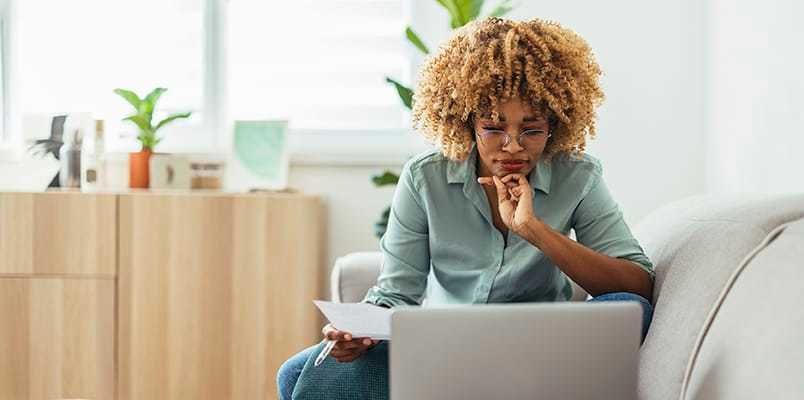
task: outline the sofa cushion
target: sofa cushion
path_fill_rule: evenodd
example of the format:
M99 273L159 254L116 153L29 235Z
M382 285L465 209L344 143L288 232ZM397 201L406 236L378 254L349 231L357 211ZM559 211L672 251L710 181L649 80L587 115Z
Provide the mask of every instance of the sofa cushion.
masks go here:
M804 313L800 310L804 304L801 293L804 283L804 219L789 224L772 233L768 244L735 273L733 282L710 318L710 323L701 339L700 346L690 366L685 399L804 399L804 344Z
M747 255L777 226L804 217L804 194L798 195L757 195L695 196L666 205L648 216L635 229L635 237L639 240L655 267L656 275L653 297L655 308L652 325L641 350L638 392L641 399L676 399L680 393L683 376L698 334L729 277Z

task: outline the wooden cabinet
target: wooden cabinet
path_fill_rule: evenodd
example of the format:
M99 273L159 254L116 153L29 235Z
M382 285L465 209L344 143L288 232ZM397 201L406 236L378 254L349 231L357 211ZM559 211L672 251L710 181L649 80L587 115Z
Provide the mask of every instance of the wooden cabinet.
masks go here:
M120 198L120 272L119 399L260 399L276 397L275 374L282 362L295 352L320 340L321 323L311 302L321 291L321 216L317 199L294 196L276 197L271 202L256 196L218 197L185 195L169 196L130 195Z
M65 398L110 399L115 396L114 349L114 279L48 278L0 278L0 362L0 399L60 399Z
M0 400L70 398L105 399L232 399L276 398L275 374L284 359L319 340L322 321L310 300L323 296L323 209L318 197L284 194L142 193L92 194L70 193L0 194L0 354L12 356L0 358Z

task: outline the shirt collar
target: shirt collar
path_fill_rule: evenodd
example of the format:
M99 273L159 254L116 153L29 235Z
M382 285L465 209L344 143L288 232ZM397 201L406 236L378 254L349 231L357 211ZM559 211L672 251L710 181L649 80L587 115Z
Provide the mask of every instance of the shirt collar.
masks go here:
M476 168L478 156L475 142L473 143L469 155L466 160L460 161L455 161L449 160L447 168L447 175L448 183L466 183L468 179L476 183ZM540 190L546 194L549 194L551 179L551 163L540 160L537 165L529 174L528 180L532 188Z

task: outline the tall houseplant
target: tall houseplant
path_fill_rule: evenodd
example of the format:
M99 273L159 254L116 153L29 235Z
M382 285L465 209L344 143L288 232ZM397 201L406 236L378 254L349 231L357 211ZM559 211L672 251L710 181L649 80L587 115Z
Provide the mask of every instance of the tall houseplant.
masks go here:
M450 18L450 26L453 30L461 27L473 20L477 19L484 4L484 0L434 0L448 11ZM386 81L394 87L403 105L412 111L414 91L409 87L402 84L397 80L386 76ZM372 181L376 187L391 185L397 185L399 176L395 173L387 170L380 175L373 176ZM405 35L409 42L425 55L429 54L429 49L409 25L405 30ZM501 17L517 7L510 0L501 0L487 16ZM390 214L390 205L382 213L379 219L374 225L375 236L380 239L385 232Z
M134 188L149 188L149 160L154 149L162 139L157 133L162 127L175 120L188 118L192 112L176 113L172 114L153 125L153 115L156 104L167 89L163 88L156 88L142 99L132 91L118 88L113 91L134 107L135 113L123 119L123 121L129 121L135 124L139 130L137 138L141 145L141 151L129 154L129 187Z

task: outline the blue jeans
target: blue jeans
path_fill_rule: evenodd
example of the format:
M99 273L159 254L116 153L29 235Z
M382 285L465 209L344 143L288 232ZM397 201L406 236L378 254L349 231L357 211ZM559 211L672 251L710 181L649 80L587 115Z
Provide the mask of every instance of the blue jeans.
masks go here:
M317 356L316 349L320 346L316 344L301 351L290 358L279 368L277 375L277 384L280 400L291 400L292 394L303 368L305 364L311 356ZM646 335L652 319L653 308L649 301L638 295L625 292L615 292L600 295L589 300L590 302L611 301L635 301L639 303L642 308L642 338L643 342Z

